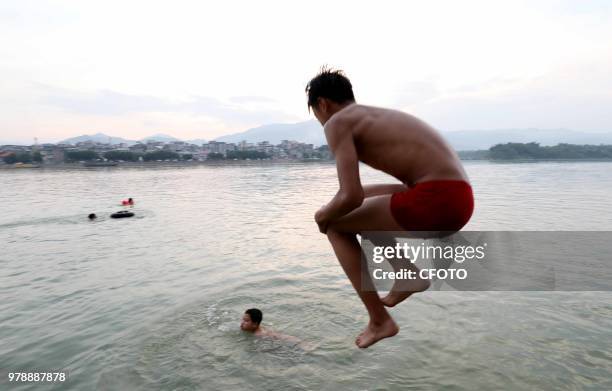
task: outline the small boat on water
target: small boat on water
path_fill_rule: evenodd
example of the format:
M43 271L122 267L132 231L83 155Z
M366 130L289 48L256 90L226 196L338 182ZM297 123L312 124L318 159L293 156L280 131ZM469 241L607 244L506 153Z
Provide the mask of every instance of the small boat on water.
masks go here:
M134 215L134 213L129 211L123 210L125 211L121 211L111 214L110 218L122 218L133 217Z
M119 164L115 162L103 161L92 161L90 162L85 162L84 161L83 166L88 167L109 167L116 166Z

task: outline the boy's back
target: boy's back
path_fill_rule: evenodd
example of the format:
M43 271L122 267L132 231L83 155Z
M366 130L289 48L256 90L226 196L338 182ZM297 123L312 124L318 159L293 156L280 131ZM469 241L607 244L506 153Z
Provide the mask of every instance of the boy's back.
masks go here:
M425 181L444 179L469 181L457 155L437 131L421 120L409 114L395 110L363 105L354 103L335 113L325 125L326 136L338 143L345 138L352 138L359 160L372 167L393 176L409 186Z

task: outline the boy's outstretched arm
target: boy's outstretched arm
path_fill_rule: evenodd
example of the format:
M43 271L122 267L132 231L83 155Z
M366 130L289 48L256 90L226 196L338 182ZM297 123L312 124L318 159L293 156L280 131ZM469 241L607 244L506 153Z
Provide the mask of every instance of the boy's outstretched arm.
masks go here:
M315 215L315 220L319 226L320 232L325 233L327 229L327 225L332 221L347 214L361 205L364 198L364 191L360 182L359 169L359 162L353 138L352 132L339 121L329 121L325 128L325 132L329 147L335 157L339 182L339 190L330 202L319 210Z

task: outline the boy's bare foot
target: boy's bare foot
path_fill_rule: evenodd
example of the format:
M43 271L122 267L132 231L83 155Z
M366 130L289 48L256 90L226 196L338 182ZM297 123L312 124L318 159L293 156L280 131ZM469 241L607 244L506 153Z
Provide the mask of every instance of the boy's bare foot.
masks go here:
M399 331L399 327L397 325L391 317L390 317L381 324L377 325L370 322L364 331L357 337L355 341L356 345L360 348L366 348L377 342L382 339L396 335Z
M423 279L417 279L411 280L405 279L407 280L395 280L392 290L383 298L381 300L386 307L393 307L406 299L414 293L421 292L427 290L430 286L429 280Z

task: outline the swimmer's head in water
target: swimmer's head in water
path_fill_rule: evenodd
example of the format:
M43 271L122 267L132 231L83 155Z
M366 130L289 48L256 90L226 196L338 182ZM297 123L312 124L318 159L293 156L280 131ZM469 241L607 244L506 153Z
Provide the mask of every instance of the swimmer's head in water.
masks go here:
M96 214L92 213L91 212L88 216L89 219L92 220L96 219L97 218Z
M351 83L341 70L335 70L325 67L323 67L317 76L314 77L306 86L306 91L308 98L308 109L312 108L315 115L319 121L323 124L336 112L339 106L349 103L354 103L355 99Z
M243 315L240 327L243 331L255 332L258 329L263 318L263 314L260 310L255 308L252 308L245 311Z

